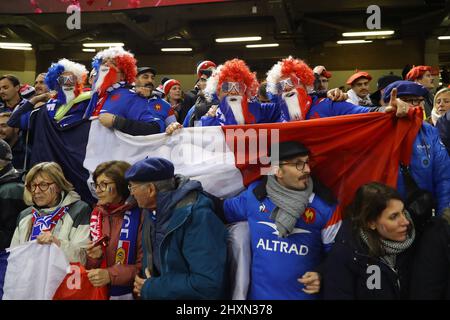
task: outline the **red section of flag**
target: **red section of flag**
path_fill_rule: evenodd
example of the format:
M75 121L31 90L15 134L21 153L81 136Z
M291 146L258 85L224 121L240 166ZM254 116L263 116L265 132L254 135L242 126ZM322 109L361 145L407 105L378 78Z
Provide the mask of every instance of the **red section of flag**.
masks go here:
M79 263L71 263L71 271L64 279L53 296L53 300L109 300L108 290L107 286L99 287L94 287L89 280L85 268Z
M309 148L312 154L310 163L312 174L331 189L343 205L347 204L359 186L370 181L379 181L395 187L397 182L398 169L400 161L409 165L412 149L412 145L422 123L421 112L417 108L411 110L407 118L396 118L394 114L376 113L343 116L285 123L249 125L245 126L227 126L223 127L228 145L235 155L236 159L236 165L243 175L244 184L247 185L261 176L261 163L268 163L263 159L266 154L264 139L270 147L272 140L276 140L274 129L279 131L279 142L294 140L301 142ZM242 155L242 147L245 140L245 155ZM255 142L258 146L255 152Z

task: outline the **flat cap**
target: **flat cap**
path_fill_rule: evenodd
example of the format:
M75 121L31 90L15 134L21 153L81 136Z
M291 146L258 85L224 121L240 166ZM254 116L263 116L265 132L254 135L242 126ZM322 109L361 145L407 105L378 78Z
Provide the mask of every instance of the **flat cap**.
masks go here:
M132 165L125 173L125 178L127 181L148 182L163 180L169 179L174 177L174 167L172 163L168 160L163 158L154 157L150 157L143 160L141 160Z
M400 80L402 81L397 81L392 83L386 87L384 93L383 98L385 102L389 102L392 90L392 89L397 88L397 95L398 97L402 96L406 96L408 95L425 97L428 93L428 90L420 84L410 81Z
M156 69L151 67L140 67L136 70L138 71L137 74L138 75L149 72L153 74L154 75L156 75Z
M275 158L277 154L272 154L271 157L271 162L274 163L292 158L298 156L305 156L309 154L309 149L301 143L296 141L286 141L278 144L278 151L279 149L278 159ZM277 147L275 144L275 148Z

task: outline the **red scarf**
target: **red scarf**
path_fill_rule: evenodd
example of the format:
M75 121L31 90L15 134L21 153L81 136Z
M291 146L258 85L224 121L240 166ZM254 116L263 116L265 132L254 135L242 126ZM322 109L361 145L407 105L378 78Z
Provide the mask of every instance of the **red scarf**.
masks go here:
M94 209L91 215L90 224L90 232L93 243L103 236L103 229L102 231L103 223L103 218L115 214L119 214L124 212L128 210L133 207L133 203L118 203L120 204L115 204L97 205ZM102 246L103 258L101 265L101 268L107 268L106 253L106 247Z

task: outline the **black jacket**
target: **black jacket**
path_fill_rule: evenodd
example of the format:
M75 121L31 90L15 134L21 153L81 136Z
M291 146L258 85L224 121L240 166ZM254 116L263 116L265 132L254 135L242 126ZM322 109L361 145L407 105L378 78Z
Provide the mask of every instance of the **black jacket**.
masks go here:
M450 276L450 222L442 217L434 217L428 224L418 245L417 251L415 256L412 270L411 289L411 299L450 299L450 288L449 284Z
M391 269L385 262L380 259L369 256L367 247L360 238L353 235L351 228L350 221L346 218L338 233L335 243L325 262L322 285L323 289L324 299L341 300L386 300L407 299L409 290L410 268L413 247L411 247L397 256L396 263L396 270ZM379 274L378 283L373 279Z
M0 177L0 250L10 247L9 246L16 227L17 219L21 211L27 207L22 199L24 187L21 181L21 173L13 173Z

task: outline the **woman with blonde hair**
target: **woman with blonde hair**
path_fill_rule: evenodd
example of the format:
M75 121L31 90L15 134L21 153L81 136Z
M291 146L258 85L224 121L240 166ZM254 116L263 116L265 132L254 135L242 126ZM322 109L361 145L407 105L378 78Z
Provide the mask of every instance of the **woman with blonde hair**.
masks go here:
M433 107L429 121L433 126L436 126L437 120L450 110L450 88L443 88L436 93L434 99Z
M84 250L80 249L89 243L89 222L91 209L88 204L80 200L80 196L75 192L72 184L66 179L60 166L54 162L43 162L35 165L28 173L25 178L24 201L29 207L21 212L17 224L10 246L16 246L35 239L40 244L49 244L54 243L62 249L70 262L80 262L84 264L86 259Z

